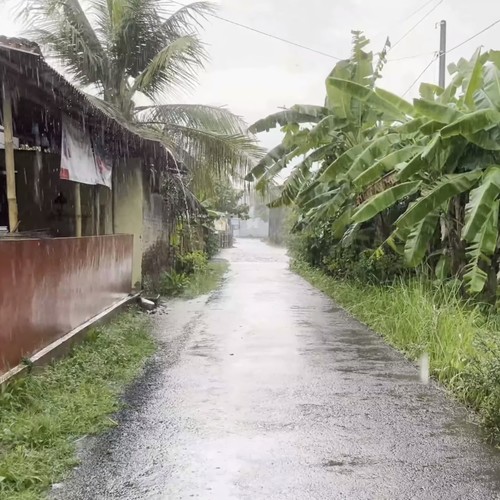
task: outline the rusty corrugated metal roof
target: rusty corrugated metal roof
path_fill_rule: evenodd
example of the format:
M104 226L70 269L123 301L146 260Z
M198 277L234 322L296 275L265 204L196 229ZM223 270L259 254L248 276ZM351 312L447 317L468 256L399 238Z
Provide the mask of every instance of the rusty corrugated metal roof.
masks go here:
M24 38L16 37L7 37L0 34L0 46L4 48L37 55L42 56L41 50L38 44L34 42Z
M47 97L47 106L51 106L51 101L58 108L65 112L75 111L75 107L84 116L93 117L104 124L111 125L115 133L121 133L126 138L159 143L166 147L161 132L125 120L114 107L96 97L86 93L77 88L55 69L46 62L38 44L23 38L13 38L0 35L0 70L16 75L16 86L35 87L44 91Z

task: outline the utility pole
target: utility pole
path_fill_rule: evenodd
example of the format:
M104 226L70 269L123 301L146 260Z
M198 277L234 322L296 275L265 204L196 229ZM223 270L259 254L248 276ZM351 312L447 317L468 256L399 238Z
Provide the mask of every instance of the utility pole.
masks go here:
M440 40L439 63L439 86L443 88L445 87L445 82L446 60L446 32L447 24L445 20L440 21Z

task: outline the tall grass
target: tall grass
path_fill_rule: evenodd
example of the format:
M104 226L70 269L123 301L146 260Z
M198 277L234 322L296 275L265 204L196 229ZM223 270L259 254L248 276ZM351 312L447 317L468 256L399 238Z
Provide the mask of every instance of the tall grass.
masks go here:
M335 280L322 272L299 262L294 262L293 269L341 305L354 316L380 334L392 345L403 352L410 360L417 360L425 352L429 357L431 374L453 392L456 397L477 411L491 440L500 445L500 340L498 316L484 314L479 306L464 302L460 297L457 286L442 284L438 286L422 280L400 281L390 286L379 286L350 281Z
M150 335L148 317L132 311L122 315L111 323L93 330L84 342L75 348L71 355L47 367L40 373L14 381L0 392L0 499L5 500L30 500L43 497L44 493L51 484L62 479L70 468L76 464L75 443L78 438L87 434L94 434L116 424L109 415L121 407L119 396L124 387L138 373L146 358L154 349L154 343Z

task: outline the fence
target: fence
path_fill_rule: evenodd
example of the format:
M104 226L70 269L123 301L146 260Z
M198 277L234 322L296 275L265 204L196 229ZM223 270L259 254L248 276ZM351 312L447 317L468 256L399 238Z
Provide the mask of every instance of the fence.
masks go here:
M219 237L219 248L231 248L233 245L233 236L232 231L223 232L219 231L218 233Z
M133 237L129 234L75 238L0 240L0 375L21 362L24 357L28 357L56 340L124 297L130 292L132 267Z

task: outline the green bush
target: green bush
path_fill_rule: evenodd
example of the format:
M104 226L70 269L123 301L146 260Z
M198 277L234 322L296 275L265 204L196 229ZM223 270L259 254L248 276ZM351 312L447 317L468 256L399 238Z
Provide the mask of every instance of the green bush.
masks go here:
M218 234L214 229L210 229L206 237L205 246L205 251L208 259L212 258L218 253L219 249L219 239Z
M178 263L178 271L187 275L197 273L201 273L206 271L208 263L208 259L206 254L201 251L194 251L184 255L179 258Z
M408 275L412 272L405 264L402 257L391 252L377 253L371 250L366 250L358 253L353 247L344 248L340 245L334 245L327 256L323 257L323 261L320 267L331 276L338 279L350 279L359 281L363 283L391 283L395 277Z
M175 271L169 272L164 272L161 276L160 284L157 292L164 296L177 296L181 295L189 284L189 279L184 273Z

